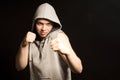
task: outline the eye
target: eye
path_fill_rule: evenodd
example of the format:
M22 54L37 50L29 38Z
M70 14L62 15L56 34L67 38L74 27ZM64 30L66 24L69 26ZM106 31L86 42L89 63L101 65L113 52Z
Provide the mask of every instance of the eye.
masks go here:
M47 23L47 26L51 27L52 25L52 23Z
M40 25L39 26L44 24L40 23L42 22L37 22L36 25Z

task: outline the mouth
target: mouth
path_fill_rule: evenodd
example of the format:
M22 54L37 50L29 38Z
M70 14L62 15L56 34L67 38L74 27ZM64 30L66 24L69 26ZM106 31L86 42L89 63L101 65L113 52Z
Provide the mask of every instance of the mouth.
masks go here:
M42 37L43 36L46 36L47 34L47 32L41 32Z
M48 33L42 32L41 35L44 35Z

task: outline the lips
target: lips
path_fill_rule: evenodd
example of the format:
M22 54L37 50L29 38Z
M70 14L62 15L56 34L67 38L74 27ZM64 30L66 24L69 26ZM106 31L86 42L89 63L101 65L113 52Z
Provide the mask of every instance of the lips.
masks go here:
M41 35L46 35L48 33L46 32L41 32Z
M45 35L47 33L42 33L40 34Z
M41 37L46 37L47 33L41 33Z

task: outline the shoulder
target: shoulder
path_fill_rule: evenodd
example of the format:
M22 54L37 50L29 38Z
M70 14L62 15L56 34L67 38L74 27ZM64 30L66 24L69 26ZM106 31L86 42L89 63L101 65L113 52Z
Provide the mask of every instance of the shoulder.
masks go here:
M68 39L68 37L66 33L62 30L60 29L61 30L57 30L51 33L49 36L53 38L51 39L57 38L57 37L61 39Z
M61 38L65 39L69 39L69 38L66 33L62 30L59 30L58 37Z

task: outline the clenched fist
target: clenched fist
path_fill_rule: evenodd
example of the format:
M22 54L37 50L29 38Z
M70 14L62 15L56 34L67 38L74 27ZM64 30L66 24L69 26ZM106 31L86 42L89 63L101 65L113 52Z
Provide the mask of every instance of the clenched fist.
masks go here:
M26 42L33 42L35 40L36 36L36 34L32 32L28 31L30 32L27 32L25 39Z
M51 40L50 44L51 48L55 51L58 51L63 54L70 54L72 50L70 43L66 35L62 33L61 33L56 37L58 38L56 38L52 40Z
M22 46L24 46L28 45L29 42L34 42L35 38L36 38L36 34L32 32L28 31L22 43Z

